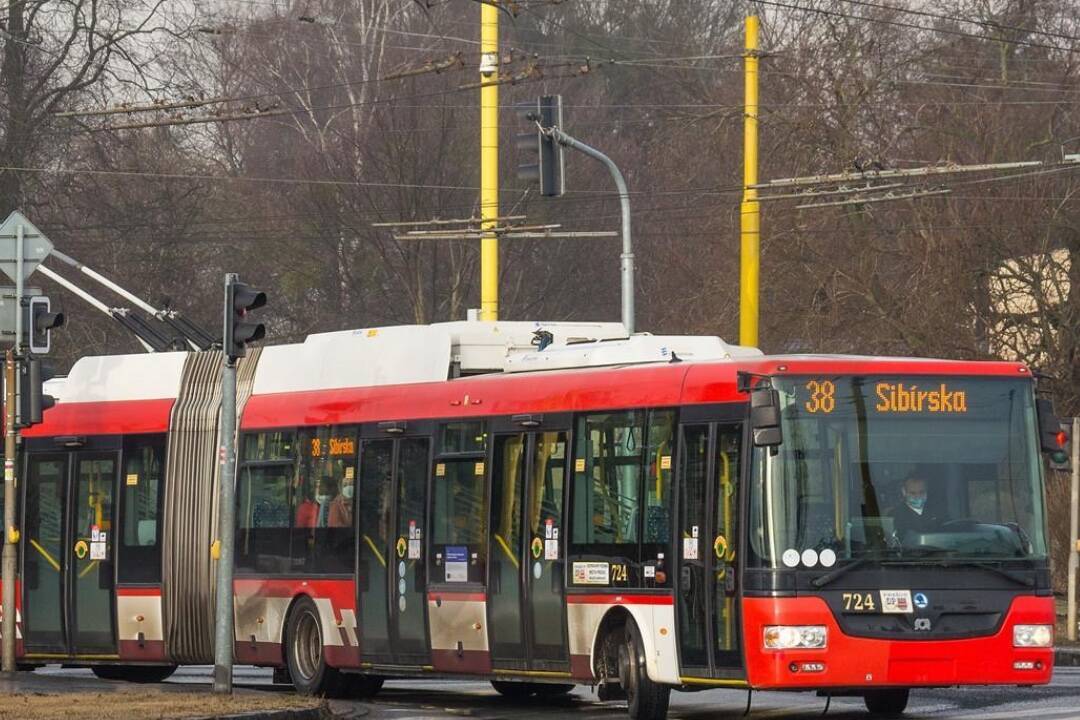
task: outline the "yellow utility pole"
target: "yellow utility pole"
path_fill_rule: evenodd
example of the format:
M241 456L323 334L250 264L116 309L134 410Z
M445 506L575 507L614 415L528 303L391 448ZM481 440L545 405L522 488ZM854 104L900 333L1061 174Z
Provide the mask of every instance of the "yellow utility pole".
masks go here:
M500 9L491 2L481 3L481 61L480 65L481 83L480 95L481 155L480 207L482 231L494 227L499 214L498 155L499 54L498 31ZM498 239L494 233L481 233L481 320L494 321L498 319L498 288L499 268Z
M744 146L744 191L741 206L740 320L740 344L746 346L758 346L760 252L760 208L757 191L754 187L758 181L758 16L747 16L745 23L745 53L744 57L745 77Z

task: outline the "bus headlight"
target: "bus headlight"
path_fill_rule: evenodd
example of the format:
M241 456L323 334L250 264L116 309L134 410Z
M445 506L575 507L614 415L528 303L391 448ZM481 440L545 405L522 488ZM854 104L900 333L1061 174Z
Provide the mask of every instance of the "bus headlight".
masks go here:
M1053 644L1053 629L1051 625L1015 625L1013 629L1013 643L1014 647L1051 647Z
M827 640L827 631L825 626L766 626L764 630L764 648L772 650L814 648L825 648Z

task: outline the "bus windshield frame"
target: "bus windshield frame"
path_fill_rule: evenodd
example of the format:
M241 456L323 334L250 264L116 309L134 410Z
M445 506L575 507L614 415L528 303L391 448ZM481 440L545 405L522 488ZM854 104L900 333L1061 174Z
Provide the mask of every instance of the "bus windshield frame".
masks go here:
M1046 560L1046 515L1033 386L1031 378L922 375L773 376L772 384L780 393L783 442L778 448L754 447L750 471L748 528L751 566L781 569L825 569L853 561L864 562L897 558L915 562L984 562Z

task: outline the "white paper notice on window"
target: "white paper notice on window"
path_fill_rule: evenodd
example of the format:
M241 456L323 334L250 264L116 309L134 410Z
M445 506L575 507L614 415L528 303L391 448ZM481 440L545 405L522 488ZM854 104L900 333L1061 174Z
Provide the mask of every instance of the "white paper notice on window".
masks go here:
M545 551L545 560L557 560L559 556L559 549L558 540L550 539L545 541L544 545Z
M420 558L421 550L421 545L420 540L413 539L408 541L408 559L415 560Z
M90 560L107 560L106 547L106 542L91 542L90 547Z
M581 584L605 585L609 584L609 564L605 562L575 562L573 565L573 580L574 584L583 585Z
M683 538L683 559L690 560L695 560L699 559L698 546L698 538Z
M445 582L468 582L468 550L466 546L447 546L445 549L446 556L445 569Z

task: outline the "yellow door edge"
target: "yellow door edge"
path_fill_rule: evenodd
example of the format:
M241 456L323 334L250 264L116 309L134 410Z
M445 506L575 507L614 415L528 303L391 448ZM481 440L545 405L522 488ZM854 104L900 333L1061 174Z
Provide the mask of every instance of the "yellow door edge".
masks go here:
M684 684L693 685L702 685L732 687L749 687L747 681L738 679L725 679L707 678L685 677L680 677L680 681Z

